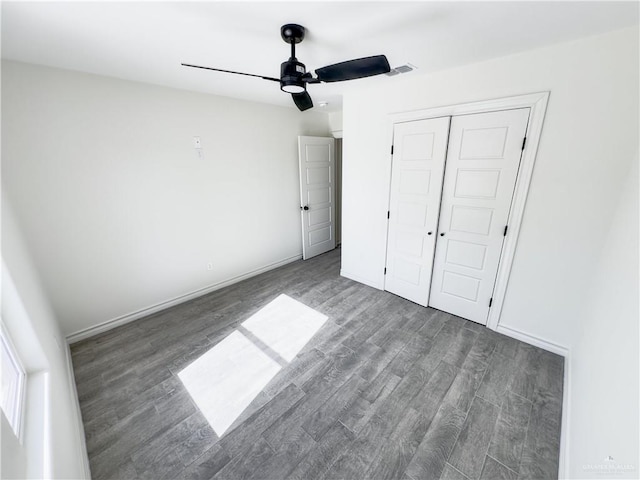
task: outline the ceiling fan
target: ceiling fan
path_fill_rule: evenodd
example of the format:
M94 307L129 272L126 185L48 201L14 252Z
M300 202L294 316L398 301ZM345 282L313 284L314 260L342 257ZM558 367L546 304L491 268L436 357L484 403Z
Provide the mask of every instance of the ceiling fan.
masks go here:
M387 59L384 55L373 56L350 60L323 67L315 70L315 78L311 73L306 71L305 65L297 60L295 53L295 45L303 41L305 34L305 27L295 24L286 24L281 27L281 36L284 41L291 45L291 55L289 59L281 64L280 78L269 77L260 75L182 63L183 66L255 77L271 81L279 82L281 90L291 94L294 102L301 112L313 107L312 99L306 89L308 84L326 82L337 82L367 77L390 72L390 66Z

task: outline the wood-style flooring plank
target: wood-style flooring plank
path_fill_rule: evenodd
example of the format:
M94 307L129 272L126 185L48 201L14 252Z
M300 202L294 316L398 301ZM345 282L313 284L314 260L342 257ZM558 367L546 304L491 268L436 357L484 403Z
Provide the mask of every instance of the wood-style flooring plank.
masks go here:
M336 422L332 426L318 442L313 450L299 462L296 467L286 478L293 480L305 480L317 478L324 474L333 463L339 454L353 439L352 433L340 422Z
M481 473L489 443L493 432L498 415L498 408L494 405L486 401L479 397L475 397L453 451L448 461L451 465L471 479L478 479Z
M444 468L441 477L440 475L440 480L469 480L466 476L447 463Z
M406 469L407 473L415 479L440 478L450 454L455 444L465 420L465 414L445 402L440 407L425 436L418 447L416 453Z
M517 480L518 474L500 463L494 459L490 456L487 456L483 468L480 478L480 480Z
M363 379L357 375L353 375L340 387L323 403L313 412L305 417L301 423L302 428L315 440L319 440L340 417L344 411L348 410L358 397L357 394L365 383Z
M304 392L294 385L290 384L263 407L255 413L247 420L242 425L227 433L221 438L220 443L230 454L235 455L239 453L246 445L251 443L256 437L262 433L305 397Z
M279 443L271 446L274 451L274 455L262 462L260 466L248 478L259 480L274 478L286 478L289 474L308 454L316 445L315 440L300 427L297 427L289 431L289 435L281 439Z
M469 480L481 478L550 478L557 476L563 388L564 359L444 312L418 306L395 295L340 277L340 249L305 261L298 261L159 312L70 346L93 478L242 479L382 479L417 480L443 478ZM183 369L217 346L236 331L272 359L271 347L244 332L242 324L283 293L328 317L324 324L290 362L279 358L280 370L220 435L208 423L178 376Z
M274 454L273 450L270 446L262 437L257 437L247 446L242 453L237 455L230 461L211 478L217 479L234 480L241 480L251 478L256 472L260 470L262 464L268 461Z
M340 422L356 435L360 433L362 429L370 420L380 406L394 390L396 386L400 383L401 379L393 374L386 374L384 371L357 396L350 406L343 411L339 418Z
M169 473L175 476L181 472L185 465L177 449L183 448L185 442L195 433L204 428L213 434L212 430L200 412L196 412L181 422L147 442L142 448L138 449L131 455L134 466L146 478L159 478Z
M520 461L522 450L527 432L532 404L530 401L510 391L505 395L490 444L488 454L503 465L513 470L517 471Z
M477 395L497 406L501 405L504 394L509 387L512 379L515 374L514 365L514 360L507 357L495 351L478 390Z
M487 369L487 364L476 360L474 357L468 356L462 365L458 374L455 379L444 400L445 403L450 403L464 413L468 412L476 392L479 387Z
M196 480L209 479L213 477L227 464L231 461L230 455L218 444L216 444L192 463L175 477L182 480Z

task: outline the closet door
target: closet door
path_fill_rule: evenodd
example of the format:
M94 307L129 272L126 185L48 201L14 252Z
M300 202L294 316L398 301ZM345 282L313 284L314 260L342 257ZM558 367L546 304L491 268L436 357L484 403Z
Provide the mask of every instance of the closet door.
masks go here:
M440 213L439 225L429 304L433 307L482 324L486 324L514 190L529 116L529 108L514 110L452 117Z
M449 127L450 117L439 118L405 123L396 125L394 129L394 151L392 163L392 169L385 283L386 290L425 306L428 301L441 193Z

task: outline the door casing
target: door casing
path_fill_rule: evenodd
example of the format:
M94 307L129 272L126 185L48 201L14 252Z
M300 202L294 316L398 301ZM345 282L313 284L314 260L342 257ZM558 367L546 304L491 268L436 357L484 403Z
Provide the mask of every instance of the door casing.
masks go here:
M509 231L504 243L499 263L494 290L493 300L487 320L487 327L496 330L499 325L507 287L523 216L531 180L548 100L550 95L548 91L462 104L413 111L393 114L388 117L388 132L389 144L392 144L394 127L397 124L446 116L453 116L523 108L530 108L529 123L526 134L526 141L517 178L508 221ZM389 186L391 178L391 160L388 167ZM386 258L382 260L386 263Z
M335 140L331 137L298 136L298 143L301 223L303 259L307 259L336 248L335 229ZM313 234L321 234L317 239L312 240Z

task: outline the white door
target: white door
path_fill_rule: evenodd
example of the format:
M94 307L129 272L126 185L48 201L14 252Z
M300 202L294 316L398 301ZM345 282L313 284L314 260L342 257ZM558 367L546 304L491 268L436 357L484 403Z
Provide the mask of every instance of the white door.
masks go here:
M524 142L530 109L522 109L452 117L435 257L429 305L433 307L482 324L486 324L507 224Z
M298 136L299 156L300 188L302 229L303 259L307 259L334 249L336 245L335 236L335 171L334 138Z
M385 289L421 305L427 306L433 259L447 145L450 117L439 118L399 124L394 127L394 152L392 162L392 169L388 229Z

